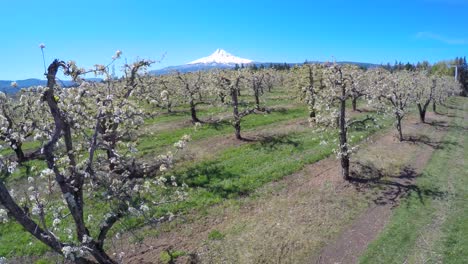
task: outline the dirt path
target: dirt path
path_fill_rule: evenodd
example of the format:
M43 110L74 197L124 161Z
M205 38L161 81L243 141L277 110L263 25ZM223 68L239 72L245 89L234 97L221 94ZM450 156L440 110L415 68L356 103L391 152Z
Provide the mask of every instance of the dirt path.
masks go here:
M431 155L435 144L444 136L445 130L435 129L432 125L422 124L413 119L405 122L404 133L412 136L413 142L398 142L394 136L394 130L382 135L376 136L375 140L363 145L356 157L360 158L353 163L354 176L360 179L351 185L341 179L338 160L332 157L307 166L302 170L279 181L268 184L249 197L227 202L210 208L205 215L195 214L182 223L173 222L169 232L163 232L157 237L146 237L142 244L134 246L125 243L121 245L130 253L126 257L125 263L158 263L162 252L168 249L183 251L190 255L178 258L176 263L189 263L193 261L207 263L354 263L362 252L383 227L391 214L391 209L408 191L414 191L413 180L424 167ZM445 123L444 116L430 115L427 119ZM209 234L215 231L221 233L220 239L209 239ZM430 138L433 142L428 142L425 138Z
M387 182L381 181L385 186L376 200L376 203L370 207L361 215L334 241L326 245L314 263L327 264L350 263L357 263L359 257L376 237L384 227L392 214L392 209L398 204L398 200L403 197L406 193L413 190L415 178L420 174L430 159L436 145L430 145L430 143L437 144L445 134L446 130L437 130L433 128L423 134L419 134L418 130L430 125L417 124L413 119L410 124L405 127L407 132L409 141L418 145L418 150L410 160L409 166L405 166L404 170L396 177L390 177ZM384 146L388 147L388 151L396 151L399 155L404 147L400 148L396 145L406 144L404 143L392 142L388 135L379 140ZM431 114L428 118L441 122L445 122L441 116L436 116ZM422 139L430 138L431 142L422 141Z

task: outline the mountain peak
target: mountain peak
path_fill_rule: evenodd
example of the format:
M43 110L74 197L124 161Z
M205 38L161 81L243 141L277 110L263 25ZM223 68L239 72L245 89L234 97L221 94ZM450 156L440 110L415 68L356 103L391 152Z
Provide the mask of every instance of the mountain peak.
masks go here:
M204 57L189 63L187 64L207 64L211 63L230 64L240 64L244 63L245 64L251 63L254 61L247 59L237 57L229 53L222 49L217 49L216 51L209 56L208 57Z

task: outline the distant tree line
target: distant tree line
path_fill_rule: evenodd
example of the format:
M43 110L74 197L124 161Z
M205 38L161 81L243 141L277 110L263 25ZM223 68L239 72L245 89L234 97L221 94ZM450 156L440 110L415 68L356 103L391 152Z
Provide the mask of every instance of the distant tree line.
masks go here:
M432 65L427 61L418 62L414 64L407 62L406 64L397 61L392 65L389 63L380 66L391 72L402 71L404 70L409 71L427 70L432 74L442 76L453 76L457 75L457 79L461 84L463 88L461 94L463 96L468 96L468 65L466 61L466 56L461 57L457 57L453 60L443 61L438 62Z
M267 69L272 69L280 71L286 71L291 69L291 65L285 62L286 63L279 63L259 64L254 64L256 63L246 65L242 64L235 64L234 70L244 69L246 68L254 71L258 70Z

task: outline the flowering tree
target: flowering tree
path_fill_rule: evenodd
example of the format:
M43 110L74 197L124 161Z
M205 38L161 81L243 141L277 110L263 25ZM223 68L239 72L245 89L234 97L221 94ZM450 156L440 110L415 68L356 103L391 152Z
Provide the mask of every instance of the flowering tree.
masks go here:
M266 74L262 71L264 70L258 70L256 71L252 71L246 72L245 76L250 84L254 97L255 101L255 106L257 110L262 110L260 106L260 98L263 94L264 92L264 88L266 85L266 81L265 83Z
M311 122L315 122L317 107L316 105L317 95L324 87L323 72L324 66L320 64L305 64L300 67L294 67L291 72L292 72L291 80L295 89L299 91L300 99L305 102L308 107L309 111L309 118Z
M437 108L437 104L445 105L444 104L445 102L448 97L454 95L459 94L462 89L461 83L454 79L453 77L449 76L440 76L442 77L438 77L438 81L437 81L434 89L434 93L432 102L433 102L432 108L433 112L436 112Z
M183 98L185 98L188 103L190 108L191 118L193 123L198 123L202 121L197 117L196 106L204 103L203 96L207 87L205 75L200 71L199 72L182 74L178 72L176 74L176 81L175 85L177 85L179 91Z
M18 93L19 98L18 100L11 98L0 92L0 141L2 141L15 152L17 161L19 163L42 156L40 151L25 153L23 149L23 143L28 140L32 140L34 135L34 140L38 140L51 133L48 128L51 120L47 118L48 114L48 109L44 107L41 101L41 96L40 92L43 88L39 87L27 90L23 89Z
M408 111L408 109L415 100L415 90L418 84L418 72L400 71L390 73L380 68L374 78L376 84L374 96L379 99L387 101L390 104L380 105L379 106L388 113L392 113L396 119L396 126L400 141L403 141L402 121Z
M244 117L257 112L267 112L267 110L263 108L257 109L257 105L251 108L248 107L242 110L240 108L239 96L241 88L249 86L249 82L247 78L248 74L245 70L221 70L212 73L211 78L212 85L215 90L222 90L226 93L230 95L230 103L232 107L233 115L232 119L232 124L235 130L235 135L236 139L243 140L245 139L241 136L241 122Z
M156 178L152 177L159 171L165 171L172 163L172 153L166 153L150 163L139 162L136 155L136 143L130 140L136 129L143 121L142 112L131 98L139 84L138 78L139 72L151 65L151 61L142 60L125 66L125 79L114 82L109 81L102 86L84 85L77 88L62 89L57 86L55 76L60 69L76 80L84 73L91 72L108 75L107 66L97 65L90 72L77 67L75 63L56 60L49 65L47 72L47 87L42 94L43 101L53 121L51 126L53 131L41 149L45 157L46 169L39 172L32 171L27 181L31 184L29 190L29 196L18 199L13 192L8 190L4 181L0 179L0 203L13 219L25 228L28 232L55 251L78 263L92 263L91 258L100 263L118 263L104 251L104 245L110 231L124 216L149 214L150 206L167 202L172 199L183 199L183 192L175 192L161 191L167 181L164 177ZM15 163L3 157L0 161L0 172L7 177L15 168ZM31 212L21 206L21 200L29 200L33 205ZM182 148L189 137L184 137L176 146ZM55 198L59 193L63 199L64 207ZM93 211L93 205L101 204L99 211ZM67 227L67 223L75 229L74 236L71 228ZM171 178L172 185L177 185L174 178ZM5 213L1 212L3 222ZM121 55L118 51L115 59Z
M167 111L167 113L171 113L177 101L176 93L176 89L174 83L174 75L172 74L155 77L153 76L147 76L141 79L142 85L138 86L137 90L138 96L141 100L145 101L151 105L158 107Z
M335 64L328 66L324 69L325 82L326 88L322 90L317 97L316 108L319 109L319 115L317 115L317 120L319 124L331 125L338 118L339 140L338 158L340 158L342 170L342 175L345 180L350 180L350 156L353 150L348 143L348 128L357 123L363 123L373 118L369 117L363 120L351 120L346 117L346 102L352 95L352 89L351 89L353 82L360 78L363 73L358 67L349 65L340 65Z
M270 92L271 92L275 85L279 85L277 84L280 83L280 78L282 77L277 70L270 68L268 68L263 70L264 74L264 85L269 93Z
M417 85L415 89L415 99L418 108L420 120L423 123L425 123L426 112L429 105L432 100L433 102L435 90L438 82L441 82L437 76L433 76L429 77L423 73L419 73L417 77Z
M364 71L361 69L356 69L356 71L361 71L361 74L358 74L351 82L351 89L352 109L353 111L357 111L357 100L362 97L367 96L369 86L372 85L368 82L370 81L367 74L364 74Z

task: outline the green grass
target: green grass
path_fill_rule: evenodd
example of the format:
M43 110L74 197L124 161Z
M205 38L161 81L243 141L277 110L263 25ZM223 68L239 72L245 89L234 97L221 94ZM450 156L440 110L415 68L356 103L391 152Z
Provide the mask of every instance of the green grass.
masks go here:
M280 179L301 169L306 165L322 159L332 154L336 144L334 140L338 137L336 132L327 133L325 137L320 138L318 133L305 132L303 133L295 133L284 136L270 138L264 141L226 149L214 159L204 161L189 165L172 172L180 182L185 182L190 188L189 197L186 201L161 209L169 211L188 211L196 209L201 209L209 205L215 204L227 199L235 198L249 194L266 183ZM350 132L350 142L354 144L378 130L373 129ZM383 126L390 126L392 120L385 118ZM329 144L320 144L324 138Z
M41 142L37 141L27 141L23 143L22 148L25 153L26 151L39 148L41 146ZM4 147L6 148L0 149L0 155L6 156L9 155L14 155L14 151L10 148L8 147Z
M174 263L175 260L180 257L187 255L188 254L184 251L177 250L173 251L165 251L161 252L160 257L160 262L165 264Z
M360 257L360 263L405 263L409 258L412 264L410 256L418 249L417 242L421 235L426 235L425 243L431 247L427 250L437 253L431 256L431 262L456 263L468 263L468 207L466 203L468 199L468 180L467 176L468 166L466 162L468 158L468 133L466 133L467 122L463 120L463 110L453 111L450 113L458 115L453 122L441 148L436 150L421 177L417 178L416 184L422 192L420 197L415 193L411 193L394 212L389 223L377 239L370 245L365 253ZM437 241L428 241L427 234L423 230L432 224L440 208L447 211L443 213L445 220L440 225L441 239L434 239ZM468 101L464 97L451 100L459 106L464 105L467 112ZM429 230L429 232L436 232L436 230Z
M13 256L36 255L40 255L49 250L49 249L46 245L39 242L23 229L19 224L14 223L10 222L6 224L0 224L0 256L4 256L9 257Z
M300 170L304 165L317 161L331 154L336 144L330 141L337 139L336 132L329 133L324 137L329 140L329 144L320 144L321 139L317 133L307 132L303 133L295 133L258 142L225 149L215 159L207 160L194 164L187 164L172 173L179 179L189 185L189 198L183 202L158 208L155 213L159 215L168 212L187 212L198 209L202 209L227 199L232 199L249 194L257 188L269 182L280 179L285 176ZM0 226L0 256L42 255L48 249L33 238L15 223L11 222ZM275 112L269 115L253 115L246 117L242 127L247 130L291 119L302 117L306 115L305 107L281 112ZM187 132L191 132L193 128L186 128L190 130L179 129L174 131L169 131L156 140L154 137L149 137L147 144L151 146L147 153L151 153L155 147L161 147L176 141ZM232 132L231 124L223 124L219 127L207 126L193 133L192 137L196 140ZM98 216L106 212L109 205L93 201L93 206L85 213ZM350 132L351 142L356 142L376 131L378 129L362 131L354 131ZM142 219L130 218L122 221L126 228L134 228L143 225ZM393 120L386 120L386 126L390 124Z
M234 129L228 121L224 121L216 124L205 124L199 129L195 131L193 127L185 127L173 130L158 132L157 135L146 135L139 138L138 147L141 155L145 155L156 152L161 150L161 148L173 144L179 140L183 135L187 134L191 135L193 140L198 140L231 133L234 133ZM258 127L292 119L307 116L305 107L288 109L287 111L276 111L269 114L253 114L244 118L241 125L244 132Z
M191 117L188 104L183 104L177 106L172 109L173 113L164 113L156 117L146 119L145 122L146 125L171 122L185 120L191 120ZM291 104L291 99L284 91L278 90L274 90L270 93L266 93L264 97L261 98L261 103L263 100L263 104L269 107L273 107L282 104ZM214 106L206 104L202 104L197 107L197 116L202 119L202 120L211 116L216 115L223 113L228 114L232 112L232 109L228 106ZM238 99L242 102L247 102L251 107L255 105L251 102L254 96L249 95L243 95ZM157 113L161 109L150 107L144 103L142 107L148 110L156 109Z
M223 234L218 230L215 230L211 231L208 235L208 239L213 240L221 240L226 236Z

